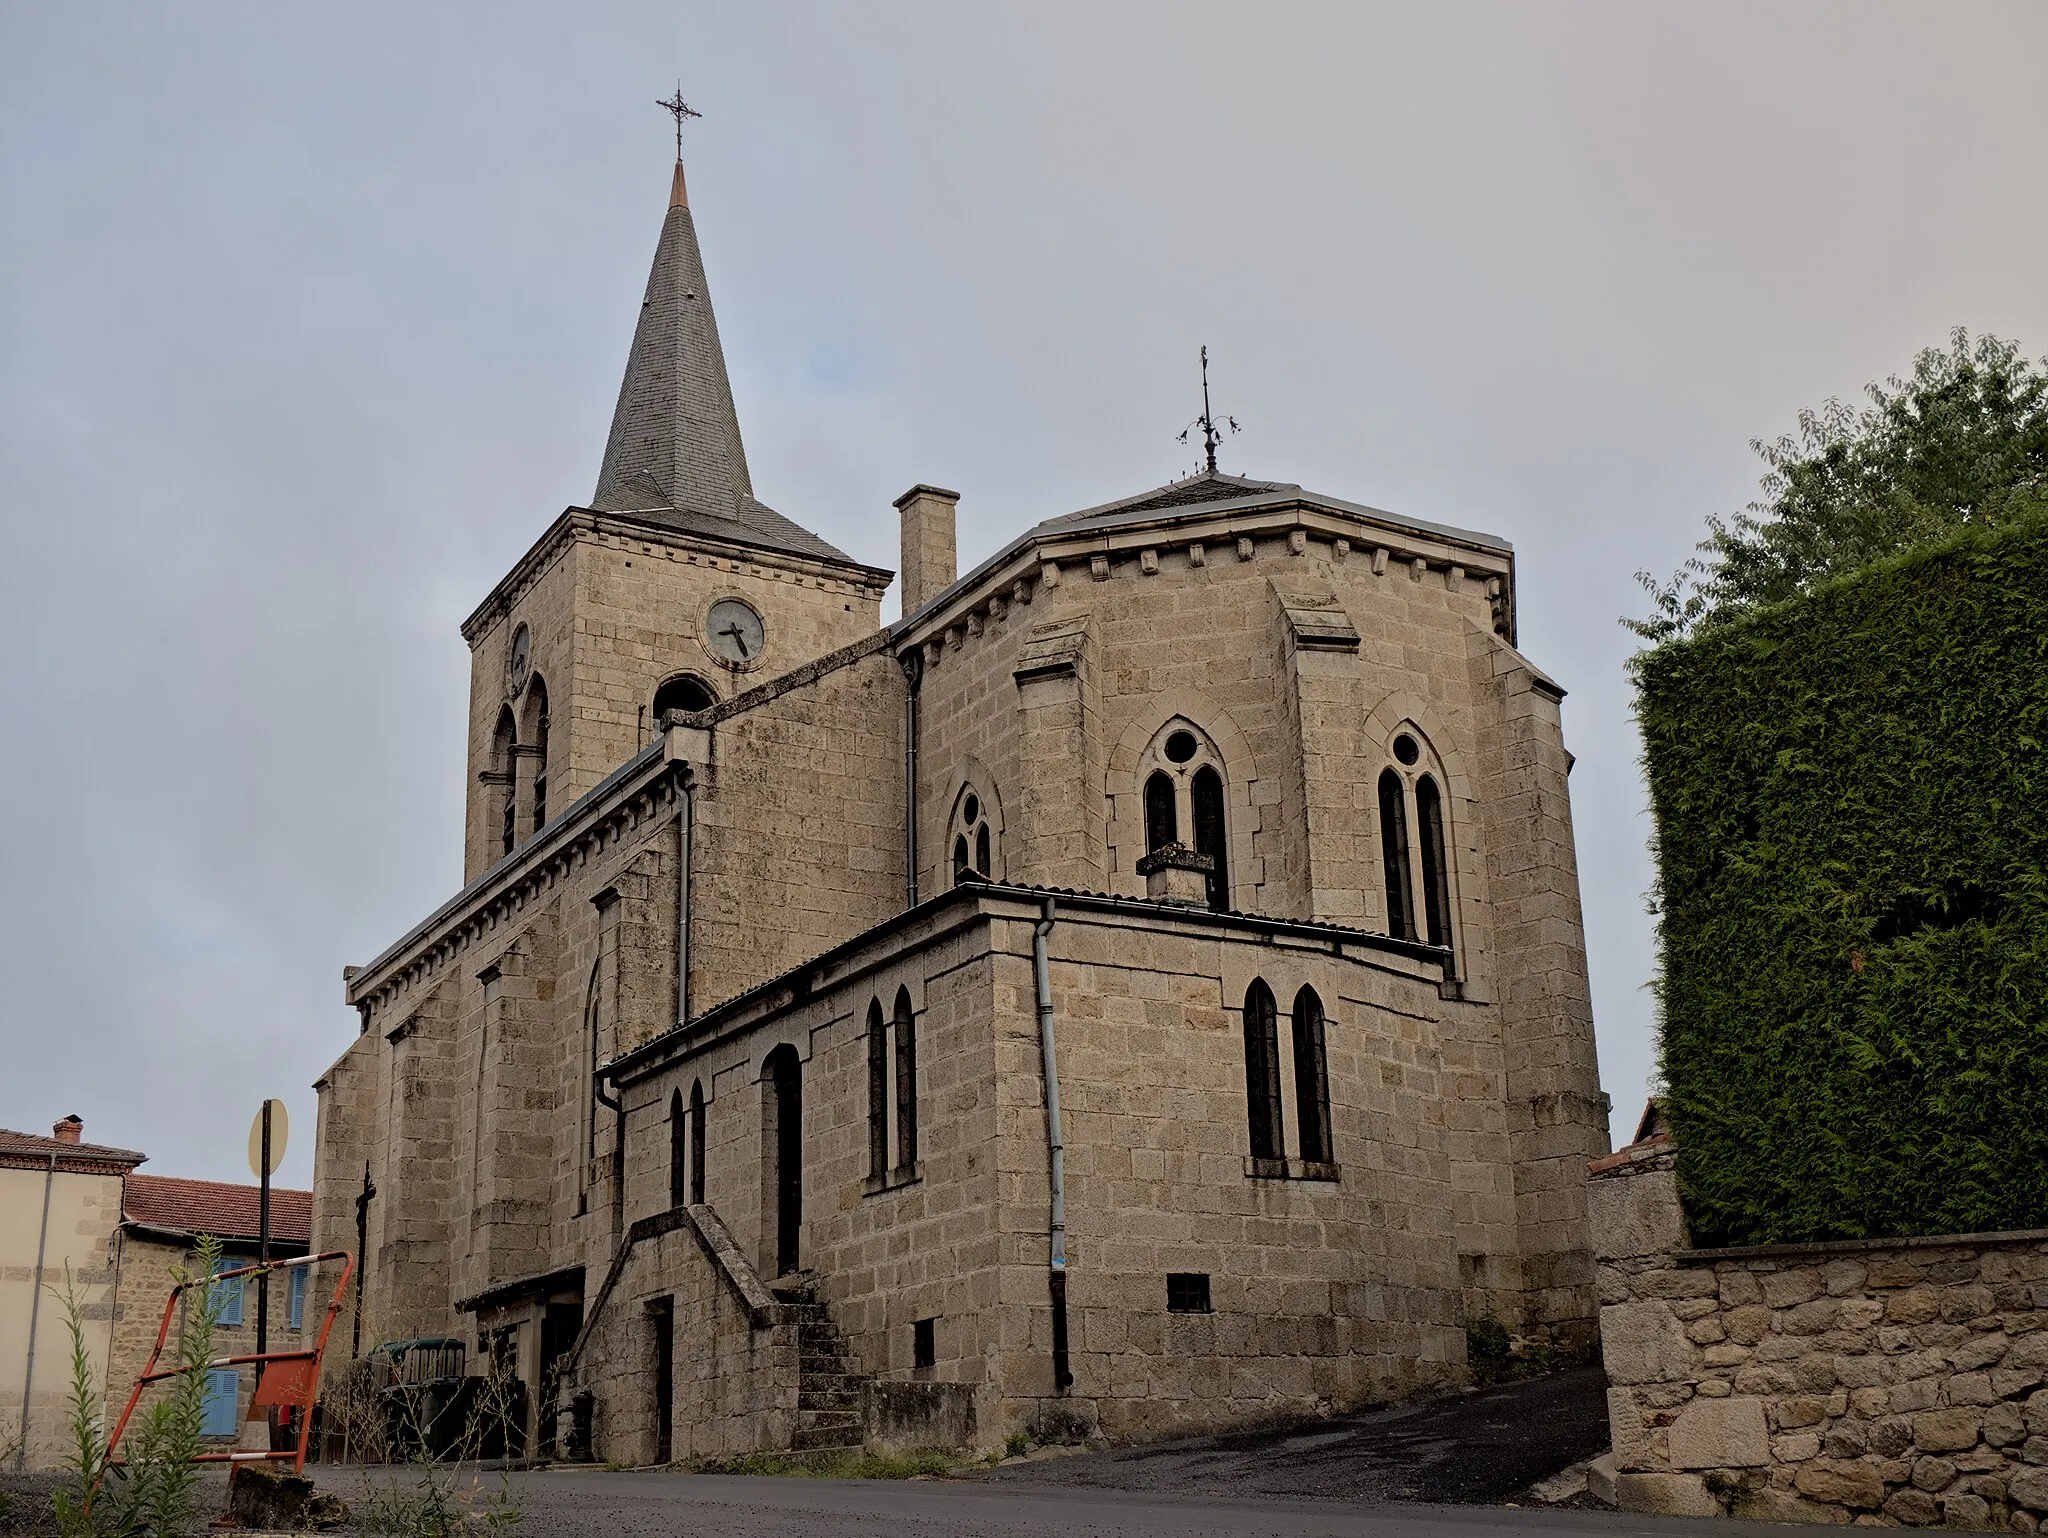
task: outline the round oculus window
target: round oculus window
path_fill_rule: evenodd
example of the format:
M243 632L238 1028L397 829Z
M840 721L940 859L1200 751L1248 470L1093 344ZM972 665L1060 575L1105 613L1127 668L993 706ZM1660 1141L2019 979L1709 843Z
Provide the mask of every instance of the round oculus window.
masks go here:
M514 632L508 660L507 676L511 692L516 695L524 689L531 672L532 637L528 626L522 622Z
M714 654L730 664L745 666L756 662L762 654L765 637L763 622L757 612L740 599L720 599L711 606L707 618L707 641Z
M1420 755L1419 746L1413 737L1405 733L1396 737L1393 744L1394 755L1403 766L1412 766L1418 762Z
M1165 756L1174 764L1184 764L1191 760L1198 751L1198 741L1191 732L1181 730L1173 733L1168 737L1164 749Z
M979 820L980 814L980 804L976 796L971 791L965 799L963 806L963 821L970 826Z

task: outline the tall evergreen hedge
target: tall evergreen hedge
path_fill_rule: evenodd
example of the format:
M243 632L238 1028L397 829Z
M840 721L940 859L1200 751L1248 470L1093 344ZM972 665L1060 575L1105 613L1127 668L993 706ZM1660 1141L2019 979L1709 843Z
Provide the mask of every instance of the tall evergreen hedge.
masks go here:
M2048 531L2048 520L2033 518L1896 559L1792 600L1644 652L1634 665L1655 827L1661 944L1662 1069L1695 1243L1738 1244L2048 1227Z

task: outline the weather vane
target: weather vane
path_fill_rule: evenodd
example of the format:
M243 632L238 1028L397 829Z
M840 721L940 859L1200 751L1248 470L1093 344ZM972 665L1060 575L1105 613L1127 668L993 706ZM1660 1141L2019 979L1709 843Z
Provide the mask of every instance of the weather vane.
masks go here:
M701 118L702 114L692 109L682 98L679 79L673 97L665 100L658 100L656 104L671 114L675 118L676 158L680 162L682 158L682 126L685 118Z
M1217 472L1217 450L1222 434L1211 411L1207 373L1207 350L1205 344L1200 350L1203 402L1204 409L1201 415L1178 435L1178 441L1184 444L1189 441L1189 434L1199 428L1204 446L1207 472L1213 474ZM1233 435L1241 430L1234 417L1226 415L1223 420Z

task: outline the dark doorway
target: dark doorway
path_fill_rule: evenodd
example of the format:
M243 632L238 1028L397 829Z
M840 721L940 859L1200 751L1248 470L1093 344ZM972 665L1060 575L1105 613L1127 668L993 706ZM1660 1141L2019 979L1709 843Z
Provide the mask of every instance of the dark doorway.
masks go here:
M581 1301L559 1301L546 1303L540 1325L538 1439L543 1456L554 1456L556 1431L555 1412L559 1396L557 1380L560 1360L573 1345L582 1327L583 1312Z
M772 1164L775 1213L775 1275L786 1275L799 1269L802 1214L802 1106L801 1065L794 1048L785 1044L770 1054L766 1066L767 1092L764 1098L768 1125L764 1130Z
M652 1369L654 1380L655 1451L653 1462L665 1465L673 1460L674 1356L673 1325L673 1299L664 1296L647 1304L652 1340Z

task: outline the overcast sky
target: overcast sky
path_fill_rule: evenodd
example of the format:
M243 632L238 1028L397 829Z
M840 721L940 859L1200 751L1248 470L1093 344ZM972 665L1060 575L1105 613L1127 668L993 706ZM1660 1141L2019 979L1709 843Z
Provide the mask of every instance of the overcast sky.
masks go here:
M1198 407L1195 351L1211 347L1217 404L1244 424L1224 467L1510 538L1518 548L1522 647L1571 691L1564 707L1603 1076L1625 1137L1653 1065L1645 811L1623 669L1638 568L1665 573L1756 485L1749 440L1789 429L1798 409L1896 371L1958 324L2048 352L2047 8L2040 4L1166 4L59 6L0 6L0 1125L34 1131L75 1110L92 1139L146 1150L151 1172L244 1179L244 1129L265 1093L294 1114L287 1179L310 1180L315 1078L355 1035L339 982L459 886L467 613L564 505L588 498L668 189L669 122L653 103L683 79L692 194L758 494L866 562L896 565L894 494L920 479L959 488L963 569L1035 520L1144 489L1192 467L1174 437Z

